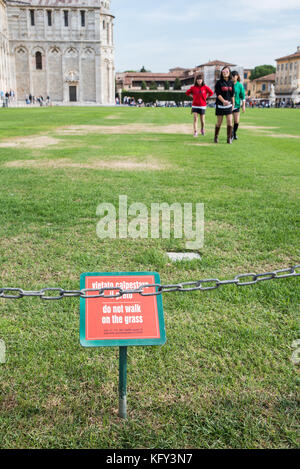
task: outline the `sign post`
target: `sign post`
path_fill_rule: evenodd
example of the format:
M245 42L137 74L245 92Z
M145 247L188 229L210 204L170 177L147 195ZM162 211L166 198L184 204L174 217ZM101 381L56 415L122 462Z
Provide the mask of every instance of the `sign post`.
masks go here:
M120 418L127 419L127 347L119 347L119 414Z
M155 272L124 272L126 273L85 273L80 276L80 290L86 290L86 298L80 298L80 344L85 347L96 347L119 346L119 415L122 419L127 417L127 346L138 346L162 345L166 342L166 338L161 295L150 295L158 290L155 285L160 284L159 274ZM128 293L116 298L109 298L110 295L115 295L117 289L128 290L136 290L142 286L149 285L146 296L135 293ZM94 298L98 291L104 291L106 298Z

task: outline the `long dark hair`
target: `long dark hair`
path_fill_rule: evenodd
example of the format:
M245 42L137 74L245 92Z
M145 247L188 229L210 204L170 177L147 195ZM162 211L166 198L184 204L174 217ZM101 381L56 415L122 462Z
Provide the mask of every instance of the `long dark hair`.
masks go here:
M194 81L194 86L199 86L197 83L198 78L199 79L202 79L202 84L201 86L204 86L205 85L204 81L204 77L202 73L201 73L197 75L196 74Z
M225 66L221 69L220 76L220 80L224 79L223 75L223 71L227 68L229 70L230 74L228 78L228 80L232 80L232 74L231 70L229 66Z
M237 76L238 77L237 80L239 83L241 80L241 78L238 72L236 71L232 71L231 75L233 76L231 77Z

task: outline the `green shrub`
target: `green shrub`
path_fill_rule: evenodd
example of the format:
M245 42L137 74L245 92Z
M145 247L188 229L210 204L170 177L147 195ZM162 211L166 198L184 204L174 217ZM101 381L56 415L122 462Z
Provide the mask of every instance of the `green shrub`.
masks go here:
M181 83L179 79L180 78L176 78L175 82L174 83L174 90L181 90Z
M122 102L124 97L125 96L129 96L134 97L136 101L141 98L145 104L149 103L153 103L156 101L175 101L176 103L186 101L190 101L193 99L185 94L185 92L163 91L140 91L122 90Z
M150 85L150 90L157 90L157 86L156 82L152 81Z

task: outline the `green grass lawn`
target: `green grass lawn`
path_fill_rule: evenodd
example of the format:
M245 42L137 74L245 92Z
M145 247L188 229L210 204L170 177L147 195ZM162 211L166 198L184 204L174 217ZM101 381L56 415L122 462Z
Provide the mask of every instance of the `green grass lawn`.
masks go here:
M218 145L212 144L215 120L214 110L207 109L207 136L196 139L192 137L192 119L188 109L89 108L0 109L0 260L0 287L16 286L28 290L57 286L78 290L81 272L158 271L164 284L207 278L227 279L246 272L265 272L299 263L300 110L248 110L241 118L238 142L227 146L224 123ZM293 340L300 339L299 318L300 282L298 277L240 288L231 285L210 292L172 293L163 295L167 340L163 347L131 347L128 351L128 421L118 419L118 348L83 349L79 343L79 300L75 298L45 303L34 297L11 301L0 299L0 338L6 342L7 360L0 367L0 448L297 448L299 368L291 362ZM165 252L185 250L185 239L98 239L96 207L104 201L118 205L119 195L128 195L128 203L143 202L150 208L152 202L205 203L205 238L201 261L170 263ZM165 125L170 126L168 133L162 133ZM94 125L108 127L104 132ZM183 132L189 124L190 134Z

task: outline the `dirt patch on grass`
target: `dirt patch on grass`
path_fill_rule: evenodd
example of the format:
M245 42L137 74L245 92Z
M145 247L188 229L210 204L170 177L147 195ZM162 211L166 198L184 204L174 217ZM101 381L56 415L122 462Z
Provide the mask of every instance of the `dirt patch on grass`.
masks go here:
M242 125L241 127L246 130L250 130L259 132L264 134L269 137L278 138L296 138L296 139L300 138L300 136L296 135L285 134L277 133L270 133L274 130L279 128L280 127L256 126L246 125Z
M292 138L299 139L300 137L300 136L296 135L284 134L268 134L268 136L275 138Z
M16 160L5 163L4 167L15 168L51 168L55 169L60 168L71 168L94 169L129 170L157 170L166 169L167 166L153 159L150 158L145 161L138 162L140 161L126 159L122 160L107 161L99 160L94 160L83 163L76 163L69 159L60 159L52 160L48 159L38 160Z
M50 396L46 401L43 407L48 410L52 410L54 408L62 407L62 398L59 396Z
M105 119L112 120L116 120L120 119L120 116L118 115L110 115L106 117L105 118Z
M126 125L106 126L100 126L96 125L92 126L84 125L63 127L56 130L57 133L63 135L84 135L89 133L112 134L128 134L149 133L172 134L191 134L191 124L174 124L162 126L151 124L124 124Z
M17 401L15 396L13 395L6 395L8 396L4 396L4 397L0 402L0 410L3 411L3 412L12 410L17 407Z
M208 233L214 232L217 233L221 230L234 231L238 231L237 227L228 223L224 222L216 221L211 221L205 221L205 232Z
M30 136L28 137L16 138L0 142L0 147L5 148L14 148L18 147L33 148L44 148L50 146L61 144L61 140L53 137L47 136Z
M276 129L279 127L269 126L261 126L249 125L245 125L241 124L241 127L244 129L256 131L257 130L263 130L261 131L268 130L266 131Z
M207 143L203 142L205 143L188 143L185 145L198 146L214 146L214 143Z
M159 142L160 140L159 138L155 138L149 137L150 138L144 137L140 138L139 137L139 141L155 142Z

